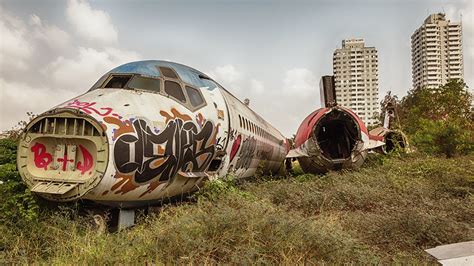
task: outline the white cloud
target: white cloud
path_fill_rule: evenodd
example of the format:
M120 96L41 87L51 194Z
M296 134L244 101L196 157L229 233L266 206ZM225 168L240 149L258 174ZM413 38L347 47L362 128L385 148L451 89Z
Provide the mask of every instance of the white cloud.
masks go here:
M70 38L69 34L61 29L54 25L44 25L41 18L34 14L30 16L30 24L32 27L32 33L33 37L45 43L52 49L56 51L60 50L64 50L66 48L70 45Z
M303 68L294 68L286 71L284 80L283 81L283 89L282 87L284 93L304 97L312 93L317 90L318 83L316 77L310 70Z
M243 75L241 72L236 69L236 67L230 64L225 65L217 67L213 70L209 72L209 76L214 79L225 87L229 89L236 90L240 90L240 84L238 84L242 79Z
M47 66L45 73L51 77L53 84L63 89L74 90L81 92L87 89L105 73L115 67L121 64L136 60L140 57L138 54L134 52L121 50L116 48L106 48L101 51L91 48L79 47L77 57L71 58L66 58L61 56Z
M74 27L80 36L89 41L97 41L101 43L116 43L118 38L118 34L116 29L112 23L109 15L105 11L93 9L88 2L81 0L69 0L66 11L67 19Z
M58 104L74 96L73 91L64 90L59 93L52 89L41 86L31 86L21 82L11 81L7 81L0 77L0 98L2 103L0 106L0 129L9 129L16 125L18 121L27 120L26 112L32 112L36 115L45 111L49 108Z
M1 38L0 45L0 70L3 71L8 68L13 68L19 70L24 70L28 68L27 61L32 56L33 49L27 38L27 29L24 23L17 18L12 16L2 9L0 7L0 34Z
M265 87L263 82L255 79L252 79L250 83L251 90L257 94L261 94L265 91Z
M24 20L11 15L0 7L0 115L0 130L6 130L16 125L18 121L27 119L26 111L38 114L85 91L104 73L121 64L139 59L139 55L135 52L119 49L116 43L108 45L101 37L117 42L117 33L106 13L91 9L88 3L81 1L70 1L68 8L70 19L75 22L79 35L86 34L91 37L84 40L75 38L74 43L70 34L62 29L43 20L38 15L32 14ZM97 49L81 46L90 39L101 41L105 48ZM81 15L85 21L82 26L92 22L93 26L81 28L77 20ZM105 34L97 36L99 30L108 31L109 35ZM29 71L27 76L24 71L31 69L41 69L37 71Z
M0 68L3 74L30 69L36 59L45 53L39 45L43 43L56 53L62 51L69 46L70 37L68 33L58 28L57 26L44 24L38 15L30 15L29 25L22 20L9 14L9 13L0 8Z

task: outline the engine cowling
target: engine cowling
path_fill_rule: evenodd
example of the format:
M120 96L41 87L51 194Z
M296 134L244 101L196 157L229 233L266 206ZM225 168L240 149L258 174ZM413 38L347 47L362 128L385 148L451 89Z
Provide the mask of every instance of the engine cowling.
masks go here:
M324 173L330 170L339 170L347 168L357 168L362 164L367 155L367 147L369 140L367 128L358 116L350 110L342 107L337 106L330 108L321 108L312 113L303 121L298 130L295 139L295 148L290 152L288 157L296 157L304 171L317 174Z

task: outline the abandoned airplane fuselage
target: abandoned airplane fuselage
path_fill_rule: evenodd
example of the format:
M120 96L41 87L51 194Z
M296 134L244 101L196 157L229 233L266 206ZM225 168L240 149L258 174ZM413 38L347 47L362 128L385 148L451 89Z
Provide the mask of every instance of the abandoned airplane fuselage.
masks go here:
M338 106L331 107L321 108L308 115L301 124L296 134L294 143L295 149L291 150L287 157L297 158L302 168L305 172L319 174L324 173L330 170L353 169L361 166L367 156L368 149L378 146L383 145L382 138L377 139L372 139L365 125L359 117L349 109Z
M122 65L105 74L89 91L51 109L32 120L25 129L20 141L17 162L20 174L32 191L49 200L65 202L80 199L88 199L105 205L123 207L144 206L161 200L197 190L205 180L222 177L231 172L237 177L253 176L258 167L265 172L277 172L281 167L288 149L286 140L281 133L226 90L203 73L184 65L162 61L140 61Z

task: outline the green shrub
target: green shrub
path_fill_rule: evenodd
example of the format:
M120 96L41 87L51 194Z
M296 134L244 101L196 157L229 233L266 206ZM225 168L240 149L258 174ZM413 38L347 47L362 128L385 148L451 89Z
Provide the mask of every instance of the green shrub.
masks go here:
M474 155L460 156L455 159L432 157L413 152L405 157L391 156L355 171L333 172L320 176L308 175L292 178L242 181L229 177L223 180L208 182L196 196L196 202L192 202L162 206L158 211L142 218L135 227L116 233L101 233L95 230L86 216L79 216L75 204L71 208L41 209L36 220L23 219L23 223L15 223L9 218L8 223L0 222L0 264L162 264L306 264L430 264L435 262L423 250L439 245L474 239L474 233L470 228L474 227L472 202L474 193ZM9 179L19 178L13 174Z
M432 154L443 154L450 158L457 154L467 154L474 150L474 136L473 131L466 130L467 127L463 126L462 121L448 120L440 120L436 121L424 119L420 119L420 129L415 132L412 138L417 145L418 149L421 151Z
M35 220L38 218L39 208L35 197L31 193L27 187L22 181L16 167L16 152L17 146L16 142L10 139L0 139L0 210L0 221L4 223L17 223L22 224L24 220L27 222Z
M437 88L417 88L410 91L408 95L403 98L398 107L403 130L407 133L413 145L422 152L429 154L443 154L450 157L460 154L466 154L474 151L474 114L471 108L473 96L467 89L466 84L461 80L451 80L446 84Z

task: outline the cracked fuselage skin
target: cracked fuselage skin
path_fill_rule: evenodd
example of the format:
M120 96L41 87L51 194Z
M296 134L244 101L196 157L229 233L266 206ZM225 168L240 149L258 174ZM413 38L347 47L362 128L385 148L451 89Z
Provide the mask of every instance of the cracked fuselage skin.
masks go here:
M150 60L129 63L118 67L105 74L89 91L55 107L37 117L28 124L21 138L17 162L20 174L32 191L52 201L69 201L85 199L111 206L124 207L143 206L195 191L208 179L219 178L231 173L237 177L253 176L258 168L265 172L277 173L281 167L288 149L286 140L282 134L221 86L201 72L187 66L165 61Z

